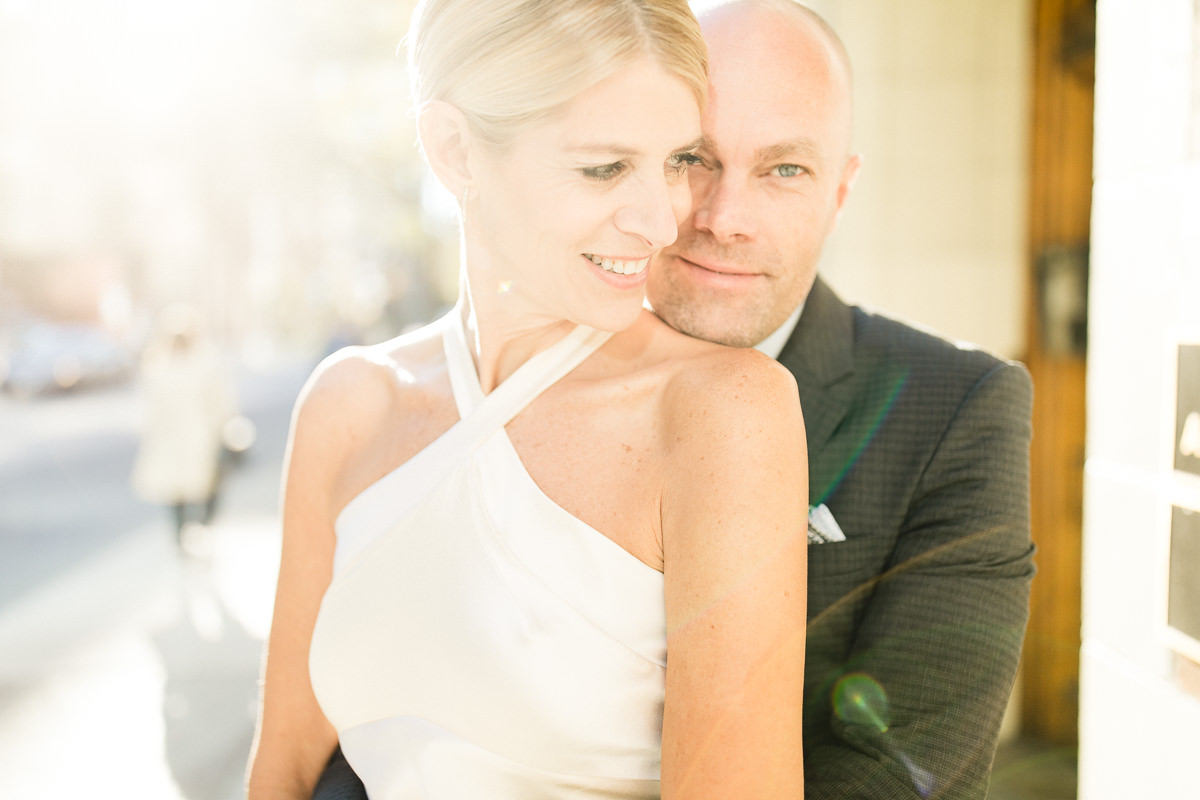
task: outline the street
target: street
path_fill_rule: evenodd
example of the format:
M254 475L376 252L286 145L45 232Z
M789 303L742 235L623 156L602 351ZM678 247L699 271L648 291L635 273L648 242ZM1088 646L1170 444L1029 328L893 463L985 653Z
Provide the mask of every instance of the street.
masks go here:
M237 383L242 412L256 423L257 442L226 474L215 519L209 527L190 532L186 554L178 548L169 511L138 501L128 486L140 428L137 386L125 385L29 401L0 396L0 671L0 797L59 798L163 798L167 800L229 800L239 797L253 728L261 647L269 624L278 559L278 485L291 405L311 364L296 362L263 370L242 370Z

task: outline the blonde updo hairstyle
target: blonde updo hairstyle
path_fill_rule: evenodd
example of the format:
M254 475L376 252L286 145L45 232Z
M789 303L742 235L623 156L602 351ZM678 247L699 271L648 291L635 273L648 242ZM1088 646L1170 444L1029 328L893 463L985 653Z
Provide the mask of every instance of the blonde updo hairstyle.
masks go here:
M526 125L545 119L588 88L646 55L690 88L702 107L705 100L707 56L700 28L686 0L421 0L415 9L407 38L409 71L415 112L418 116L429 103L440 100L455 106L466 118L474 135L482 142L499 150L512 143Z

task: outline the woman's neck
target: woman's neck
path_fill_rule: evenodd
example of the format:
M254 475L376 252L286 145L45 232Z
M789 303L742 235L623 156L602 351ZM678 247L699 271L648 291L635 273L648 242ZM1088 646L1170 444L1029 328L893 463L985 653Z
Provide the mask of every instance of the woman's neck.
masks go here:
M460 281L460 293L457 310L483 391L488 394L533 356L553 345L575 327L569 320L536 313L518 297L492 287L490 292L467 277L465 272Z

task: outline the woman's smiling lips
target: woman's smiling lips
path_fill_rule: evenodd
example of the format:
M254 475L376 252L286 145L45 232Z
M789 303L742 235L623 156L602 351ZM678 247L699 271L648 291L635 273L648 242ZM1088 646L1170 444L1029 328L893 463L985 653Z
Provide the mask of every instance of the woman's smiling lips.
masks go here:
M633 275L643 273L651 257L632 259L603 256L592 254L583 254L587 259L608 272L620 275Z
M650 260L650 256L639 258L621 258L584 253L582 256L596 275L611 286L620 290L643 289L648 274L646 268Z

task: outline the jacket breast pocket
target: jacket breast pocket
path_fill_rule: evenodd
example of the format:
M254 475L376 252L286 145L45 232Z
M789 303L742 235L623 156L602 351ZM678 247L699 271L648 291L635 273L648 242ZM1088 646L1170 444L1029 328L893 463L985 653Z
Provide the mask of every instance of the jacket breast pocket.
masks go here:
M876 541L851 539L843 542L808 546L808 594L809 636L815 642L832 638L836 645L830 645L836 653L848 646L862 609L870 597L886 556L886 548Z

